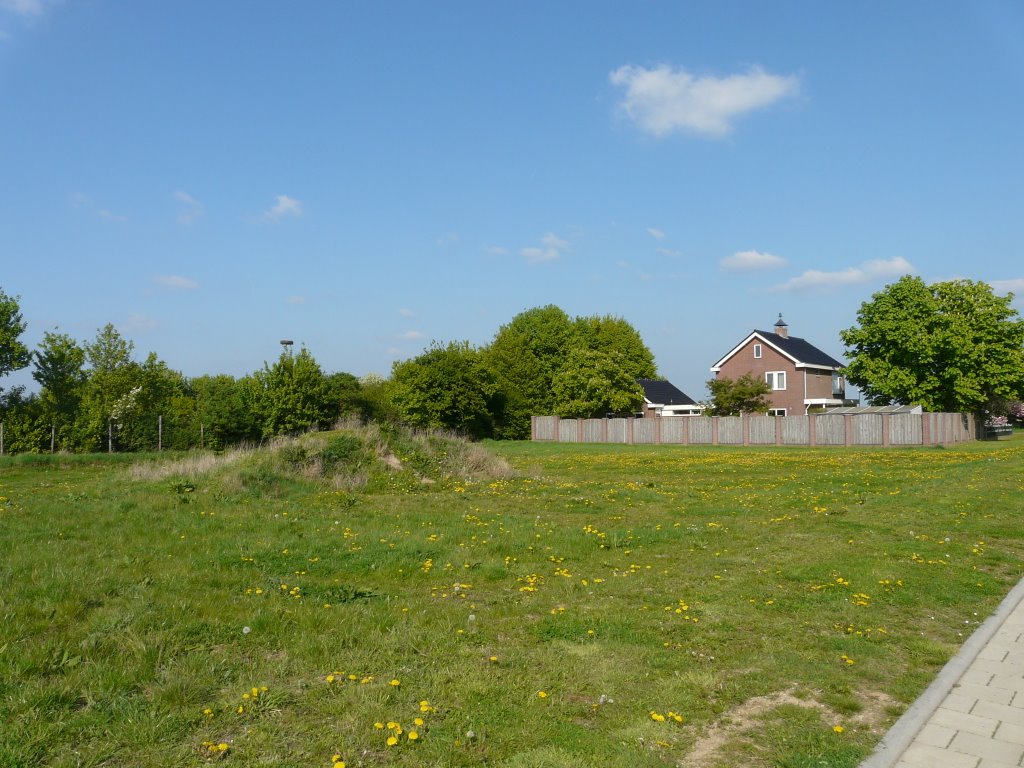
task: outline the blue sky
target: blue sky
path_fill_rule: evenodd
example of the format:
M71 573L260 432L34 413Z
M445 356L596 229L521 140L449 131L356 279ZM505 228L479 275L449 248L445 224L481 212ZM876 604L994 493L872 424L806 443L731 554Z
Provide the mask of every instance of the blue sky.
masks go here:
M0 0L0 289L20 297L30 346L53 328L87 340L109 321L134 342L140 358L151 350L186 375L251 372L278 355L280 338L306 345L326 370L383 374L437 340L488 344L500 326L525 309L555 303L571 315L615 314L634 324L654 353L660 372L696 399L705 398L709 367L754 328L769 328L781 311L794 334L841 358L840 330L854 324L859 304L904 273L933 281L969 277L1024 296L1024 5L1019 3L607 2L348 2Z

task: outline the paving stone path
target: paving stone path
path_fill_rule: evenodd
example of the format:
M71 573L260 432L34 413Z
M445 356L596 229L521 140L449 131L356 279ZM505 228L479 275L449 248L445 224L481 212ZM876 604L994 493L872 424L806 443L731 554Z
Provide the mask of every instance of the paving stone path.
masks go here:
M1011 592L993 615L980 626L924 693L888 732L876 750L859 768L1024 768L1024 584L1023 580Z

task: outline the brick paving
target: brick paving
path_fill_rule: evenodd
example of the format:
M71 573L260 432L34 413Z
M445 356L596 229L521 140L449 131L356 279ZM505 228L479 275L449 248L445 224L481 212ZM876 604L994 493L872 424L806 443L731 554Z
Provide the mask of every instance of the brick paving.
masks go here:
M1024 584L1023 580L1007 597L996 612L969 639L932 684L889 731L873 754L861 764L861 768L1024 768Z

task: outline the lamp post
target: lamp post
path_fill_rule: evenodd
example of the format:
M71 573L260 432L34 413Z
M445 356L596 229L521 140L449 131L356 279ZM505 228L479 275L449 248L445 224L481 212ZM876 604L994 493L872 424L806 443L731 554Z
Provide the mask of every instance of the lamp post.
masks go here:
M283 339L279 341L283 348L283 352L287 352L290 357L291 355L291 348L293 344L293 340L289 339Z

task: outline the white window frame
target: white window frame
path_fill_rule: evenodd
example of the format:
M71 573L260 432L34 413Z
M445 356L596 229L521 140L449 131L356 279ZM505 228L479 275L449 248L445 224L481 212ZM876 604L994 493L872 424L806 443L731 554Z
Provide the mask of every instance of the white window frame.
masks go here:
M760 359L762 356L762 345L758 343L753 345L753 355L755 359Z
M770 416L780 416L785 417L787 414L787 408L770 408L767 413Z
M774 391L786 391L786 371L769 371L765 373L765 380L773 392Z

